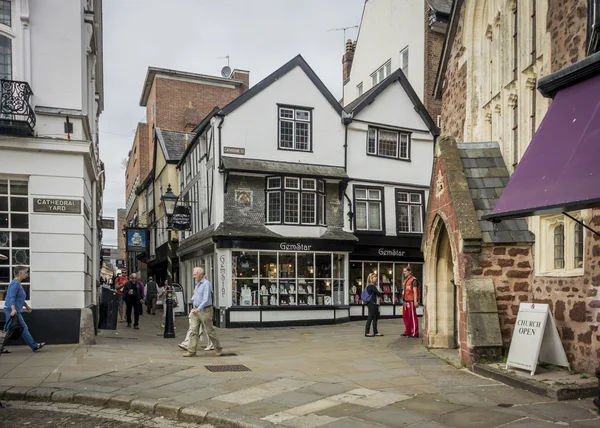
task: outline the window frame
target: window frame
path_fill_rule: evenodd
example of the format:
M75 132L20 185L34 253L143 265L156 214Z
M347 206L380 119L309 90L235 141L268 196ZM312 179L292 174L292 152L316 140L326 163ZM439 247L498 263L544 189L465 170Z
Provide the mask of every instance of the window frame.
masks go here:
M363 82L360 82L356 87L357 93L357 97L359 97L363 95L364 91L364 87Z
M274 175L265 177L265 224L270 225L312 226L323 227L327 225L326 212L326 185L325 180L315 177L304 177L289 175ZM286 193L295 193L298 198L298 222L287 222L285 215L285 197ZM303 194L310 194L314 195L314 222L311 223L302 221L302 200ZM275 221L271 221L269 217L270 213L270 194L279 194L279 220ZM288 186L286 181L289 179L298 180L298 187ZM314 184L314 189L307 189L304 185L305 182ZM271 186L271 182L279 180L279 186ZM322 223L318 222L322 214Z
M425 192L422 190L418 190L402 188L395 188L395 204L396 226L396 236L416 236L423 235L426 222L425 221L426 212L425 207ZM414 232L411 230L408 232L400 231L399 218L399 193L407 193L409 196L408 200L405 204L409 206L421 206L421 232ZM418 194L420 197L420 203L415 203L411 202L411 194ZM409 207L409 230L412 229L411 218L413 217Z
M13 18L13 13L14 9L11 0L1 0L0 4L7 5L8 5L8 9L9 23L7 24L3 22L0 21L0 26L2 26L13 29L12 28Z
M312 107L282 104L277 103L277 150L305 152L309 153L313 152L313 118L314 108ZM308 139L308 145L307 149L297 148L296 133L296 123L308 123L308 130L309 134ZM292 139L293 147L281 147L281 126L282 120L284 121L293 123L293 128ZM309 120L297 119L297 111L305 111L309 113ZM281 118L281 110L293 110L293 118Z
M353 224L354 232L360 234L371 234L384 235L386 234L385 211L385 187L381 186L359 185L353 185L353 211L354 209ZM375 199L369 199L369 191L374 190L381 192L379 202L381 207L380 210L380 221L381 229L369 229L369 201L375 201ZM357 219L356 210L357 202L362 202L364 200L367 204L367 229L358 229L357 224ZM366 190L366 198L357 198L357 191Z
M379 67L373 72L370 75L372 83L372 87L373 87L385 80L388 76L392 74L391 67L391 57L384 64ZM380 72L383 72L383 77L380 78Z
M366 149L365 151L367 156L371 156L407 162L411 162L412 132L406 130L395 128L389 128L373 126L369 126L367 132L366 145ZM397 144L396 157L379 154L379 135L380 131L396 133L397 135ZM407 157L401 157L402 150L401 149L403 135L406 135L407 139L407 149L406 147ZM369 152L369 144L371 137L371 132L375 132L375 152Z
M399 62L400 67L399 67L402 71L406 78L408 78L408 69L410 61L410 53L409 46L406 46L405 48L400 51ZM406 64L404 64L404 54L406 51L407 59ZM406 68L406 73L404 70L405 66Z

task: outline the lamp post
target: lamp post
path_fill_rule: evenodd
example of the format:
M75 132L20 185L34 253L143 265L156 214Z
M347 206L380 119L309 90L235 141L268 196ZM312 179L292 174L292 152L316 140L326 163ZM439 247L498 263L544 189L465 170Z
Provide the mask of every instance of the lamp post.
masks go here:
M165 192L161 197L161 201L167 220L167 241L168 245L167 266L167 273L168 285L172 286L173 280L173 271L172 260L173 256L172 252L171 233L173 229L171 220L178 198L178 196L172 192L172 188L169 183L166 194ZM166 296L166 312L163 338L174 338L175 336L173 318L173 290L170 286Z

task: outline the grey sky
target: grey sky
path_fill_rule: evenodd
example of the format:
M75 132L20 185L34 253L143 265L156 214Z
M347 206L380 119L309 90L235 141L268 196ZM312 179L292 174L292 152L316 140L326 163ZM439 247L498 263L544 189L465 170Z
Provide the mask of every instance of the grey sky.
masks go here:
M117 208L125 207L124 172L119 161L126 156L132 144L136 123L145 120L145 110L138 105L148 65L213 75L218 75L227 60L217 58L230 55L230 67L249 70L252 86L298 54L302 55L337 99L341 98L342 80L341 58L344 48L343 32L328 32L329 29L359 25L364 0L213 0L104 0L104 52L105 108L100 120L100 136L101 156L106 166L107 181L104 196L104 217L116 217ZM116 245L117 230L104 232L103 245ZM346 34L347 38L355 39L358 29L349 29Z

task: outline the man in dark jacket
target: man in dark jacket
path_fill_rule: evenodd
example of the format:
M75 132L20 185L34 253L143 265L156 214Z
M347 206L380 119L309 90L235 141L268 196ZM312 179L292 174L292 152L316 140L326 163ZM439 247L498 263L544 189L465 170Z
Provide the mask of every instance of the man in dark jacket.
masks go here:
M130 281L125 284L123 288L124 295L125 297L126 307L127 327L131 327L131 312L134 311L134 328L139 330L139 312L136 310L139 304L143 303L144 295L144 290L142 284L137 279L137 275L133 272L130 277Z
M155 315L156 311L157 300L158 292L158 288L156 282L154 282L153 277L149 276L145 289L145 298L147 309L147 313L150 314Z

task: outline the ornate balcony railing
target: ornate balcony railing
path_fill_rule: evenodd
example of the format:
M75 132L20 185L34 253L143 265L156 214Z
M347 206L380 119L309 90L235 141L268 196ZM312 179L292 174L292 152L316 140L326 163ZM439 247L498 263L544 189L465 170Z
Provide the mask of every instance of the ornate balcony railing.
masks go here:
M27 82L0 79L0 132L5 133L28 135L33 135L33 131L36 121L35 113L30 103L30 99L33 94L32 90Z

